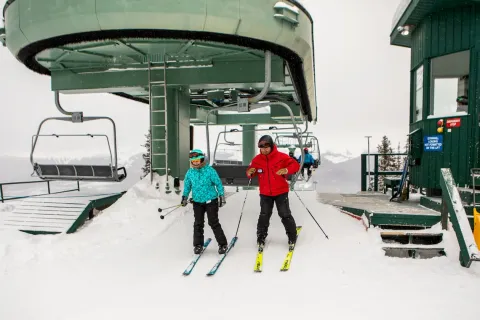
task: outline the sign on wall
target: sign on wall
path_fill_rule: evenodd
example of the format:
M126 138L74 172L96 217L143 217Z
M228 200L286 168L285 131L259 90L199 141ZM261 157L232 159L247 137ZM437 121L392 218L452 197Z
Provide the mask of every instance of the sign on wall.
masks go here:
M461 118L453 118L449 119L446 119L446 127L449 128L453 128L460 127L461 125Z
M443 135L434 135L430 136L424 136L424 151L433 152L438 151L442 151L443 149Z

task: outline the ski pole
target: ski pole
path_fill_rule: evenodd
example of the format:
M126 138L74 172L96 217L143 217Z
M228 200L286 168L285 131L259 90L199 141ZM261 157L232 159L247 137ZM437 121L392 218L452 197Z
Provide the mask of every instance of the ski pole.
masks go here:
M163 219L169 214L177 209L182 206L182 204L178 204L180 205L177 205L161 209L160 207L158 210L158 212L162 212L164 210L173 208L174 209L170 211L164 215L160 215L160 218ZM191 203L193 203L193 199L191 197L188 202Z
M163 212L161 211L165 210L178 207L182 205L180 204L181 205L177 205L165 208L158 208L158 212Z
M174 211L180 207L182 206L180 205L178 205L174 207L175 208L171 210L164 215L160 215L160 219L164 219L165 217L166 216Z
M321 227L310 211L303 202L295 190L294 191L294 192L297 196L301 202L312 218L316 223L317 225L323 233L327 239L329 239L327 235Z
M248 194L248 189L242 206L240 217L239 220L237 227L236 234L235 232L235 236L236 238L239 230L240 223L243 215L243 212L246 201ZM247 187L250 187L252 179L250 177L249 182Z

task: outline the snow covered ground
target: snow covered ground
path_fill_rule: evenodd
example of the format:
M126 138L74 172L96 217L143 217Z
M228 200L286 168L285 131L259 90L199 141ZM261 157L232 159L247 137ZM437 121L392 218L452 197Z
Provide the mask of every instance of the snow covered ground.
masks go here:
M319 319L453 319L460 316L472 319L479 318L478 297L480 293L480 265L474 263L470 269L462 268L458 262L458 247L453 231L445 232L444 242L448 256L426 260L390 258L383 255L379 231L371 228L367 233L361 222L317 201L315 192L297 192L330 238L325 237L294 193L290 195L291 208L298 225L303 227L289 272L279 272L286 250L286 236L282 225L274 210L264 260L263 273L253 273L255 257L255 230L259 209L258 190L242 191L228 197L226 206L220 209L220 220L229 239L234 235L243 202L247 198L236 244L214 277L204 276L217 260L217 244L214 240L189 277L183 277L182 273L192 257L192 207L179 208L161 221L157 209L179 204L180 195L166 195L150 186L148 176L129 190L120 200L74 234L35 236L9 230L0 230L0 319L70 320L117 319ZM206 236L214 237L207 224ZM9 210L8 205L1 205L0 210Z

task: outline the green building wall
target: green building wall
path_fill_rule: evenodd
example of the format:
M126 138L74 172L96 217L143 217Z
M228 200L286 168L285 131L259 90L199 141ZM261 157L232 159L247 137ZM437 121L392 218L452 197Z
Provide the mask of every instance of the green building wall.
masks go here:
M479 166L478 155L478 109L480 94L476 92L480 86L478 82L478 55L480 36L480 5L470 5L441 11L425 17L421 24L416 26L412 34L411 51L411 88L410 111L410 133L415 132L410 137L411 148L410 157L412 159L410 171L410 181L414 185L430 189L440 189L440 168L447 167L451 168L454 177L460 186L471 185L470 168ZM468 101L469 99L468 115L464 116L454 115L429 119L431 98L430 92L431 86L431 59L437 57L458 52L470 50ZM413 123L416 86L415 71L423 65L423 105L422 120ZM423 136L443 134L443 152L430 152L423 150ZM461 118L461 126L448 132L446 126L443 133L437 133L437 121L441 119L445 121L450 118Z

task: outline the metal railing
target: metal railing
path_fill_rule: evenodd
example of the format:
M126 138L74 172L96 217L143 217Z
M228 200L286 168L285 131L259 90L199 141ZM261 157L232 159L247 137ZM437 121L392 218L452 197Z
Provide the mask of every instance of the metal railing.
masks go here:
M379 158L383 156L407 156L407 153L392 153L386 154L372 153L369 154L361 154L361 191L366 191L371 188L370 181L367 181L369 176L373 176L374 181L373 186L373 191L378 191L379 180L379 176L391 176L402 175L402 171L379 171ZM374 168L373 172L368 168L367 170L367 163L372 157L374 157ZM366 158L370 157L369 159Z
M55 180L42 180L40 181L28 181L16 182L0 183L0 202L3 203L6 201L11 200L26 198L38 196L41 196L49 194L56 194L69 192L76 191L80 191L80 188L79 181L76 181L77 185L77 188L75 189L64 190L55 192L51 192L50 182L55 182ZM36 194L21 196L5 197L4 194L4 187L7 186L26 184L33 184L36 183L46 183L48 192L46 193L40 194Z

